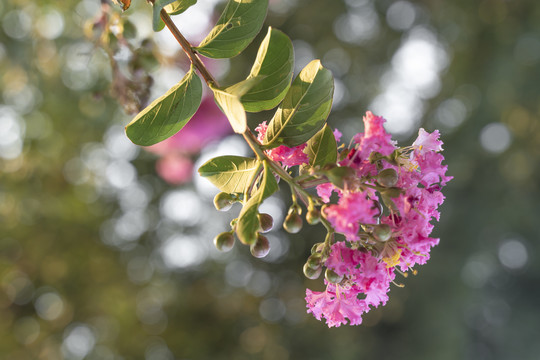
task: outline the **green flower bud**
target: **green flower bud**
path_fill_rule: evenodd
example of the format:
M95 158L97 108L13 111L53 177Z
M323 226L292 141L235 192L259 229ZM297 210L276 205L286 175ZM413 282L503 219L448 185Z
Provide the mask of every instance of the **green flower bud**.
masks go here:
M233 248L234 244L234 237L232 233L233 232L223 232L215 237L214 240L214 244L216 248L220 251L227 252L231 250Z
M380 224L373 229L373 235L375 239L381 242L385 242L389 240L392 236L392 231L391 227L387 224Z
M338 275L337 273L330 269L326 269L325 273L325 277L328 282L336 284L341 282L343 280L344 276L342 275Z
M313 225L314 225L320 222L320 220L321 214L319 210L315 208L308 210L308 212L306 215L306 220L308 224Z
M230 209L235 201L233 197L229 193L223 192L219 192L214 198L214 205L217 210L222 211L226 211Z
M322 254L320 253L315 253L308 257L308 259L306 263L309 267L315 270L321 267L322 259Z
M266 256L269 253L270 249L270 245L268 240L265 236L258 234L256 241L252 244L250 246L250 250L252 255L257 258L261 258Z
M283 227L287 232L292 233L297 233L301 230L302 226L302 219L298 213L294 212L290 212L292 213L288 214L283 224Z
M382 170L378 175L377 178L377 182L381 185L388 188L392 187L396 185L399 179L399 177L396 171L392 168Z
M386 189L381 193L390 198L397 198L402 193L402 189L393 187L391 188Z
M314 254L318 252L321 252L324 247L324 243L317 243L313 245L311 249L311 254Z
M313 269L306 263L305 265L304 263L303 269L304 275L309 279L313 280L318 279L322 271L322 267L320 267L317 269Z
M271 230L273 226L273 220L272 216L266 213L260 213L258 215L260 223L261 232L265 233Z

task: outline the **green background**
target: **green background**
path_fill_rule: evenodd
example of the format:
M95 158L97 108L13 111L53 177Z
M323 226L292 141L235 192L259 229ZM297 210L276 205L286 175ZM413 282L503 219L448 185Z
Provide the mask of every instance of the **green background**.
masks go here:
M357 0L339 1L307 0L271 1L266 24L284 31L294 42L298 67L317 57L334 72L342 99L335 104L328 123L342 131L346 141L362 130L361 117L369 108L391 120L379 101L393 80L398 79L407 91L409 107L391 113L420 120L397 136L401 144L410 144L418 127L441 130L451 181L444 192L447 198L434 234L442 240L417 276L399 280L405 288L392 287L388 305L370 312L359 327L328 328L305 313L304 287L321 290L321 281L305 280L300 271L312 244L322 240L323 229L306 226L300 234L289 235L278 229L271 240L280 254L266 261L252 259L248 247L237 246L232 254L220 254L212 248L212 237L225 229L238 208L225 215L214 211L209 194L191 183L174 188L155 176L155 156L126 143L123 128L131 118L117 104L133 110L141 105L136 101L153 97L147 72L133 72L119 56L120 70L111 71L111 61L95 39L85 38L82 27L99 12L99 1L46 1L6 0L0 6L0 359L513 359L537 359L540 351L539 265L540 173L540 6L537 1L428 1L404 2ZM148 42L139 48L140 38L131 41L142 60L134 68L158 72L154 57L181 76L189 68L182 53L169 54ZM232 83L247 75L265 30L245 52L231 62L231 70L222 81ZM143 1L136 1L124 15L140 28L150 27L151 8ZM424 47L408 48L405 74L396 54L408 39L420 39ZM431 50L437 54L428 79L413 77ZM169 205L181 202L194 211L188 216L182 212L165 214ZM112 77L122 96L111 97L110 89ZM250 117L251 126L269 117L269 113ZM176 256L167 260L163 249L172 249ZM106 9L111 16L118 12L118 7ZM284 195L277 205L290 201Z

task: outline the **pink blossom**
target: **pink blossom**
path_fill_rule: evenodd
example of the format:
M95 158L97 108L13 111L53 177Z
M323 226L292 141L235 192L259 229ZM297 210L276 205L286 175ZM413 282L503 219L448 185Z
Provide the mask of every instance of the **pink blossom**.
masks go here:
M375 217L379 215L379 209L377 204L372 200L368 198L366 193L362 192L355 192L345 191L342 195L337 205L331 205L326 208L325 213L327 219L332 225L336 231L344 234L349 241L358 240L358 234L360 223L367 224L376 224Z
M442 147L443 142L438 139L440 135L438 130L436 130L431 134L426 131L420 127L417 139L413 143L413 147L417 148L421 152L433 151L438 152L443 150Z
M169 183L176 185L182 184L190 181L192 176L193 170L193 165L192 161L188 158L180 154L171 153L164 156L157 161L156 165L156 169L159 176Z
M332 183L325 183L317 186L316 189L318 195L322 200L322 201L326 203L330 202L330 198L332 194L332 192L336 190L339 191Z
M308 309L319 321L324 316L329 327L338 326L346 324L348 319L350 325L357 325L362 323L362 315L370 310L370 306L376 307L387 302L390 282L395 278L392 270L387 268L369 253L347 247L342 241L332 245L332 252L325 265L340 275L344 275L344 280L339 284L332 284L325 280L326 288L325 292L314 292L308 289L306 291L306 300ZM358 297L363 294L364 300Z
M336 140L336 142L339 142L341 140L342 134L338 129L334 129L333 134Z
M285 166L291 167L292 166L306 164L310 161L307 154L303 151L308 144L303 144L292 148L282 145L272 149L266 150L266 153L270 159L276 161L281 162ZM255 129L258 133L258 140L262 142L266 133L268 127L265 120Z

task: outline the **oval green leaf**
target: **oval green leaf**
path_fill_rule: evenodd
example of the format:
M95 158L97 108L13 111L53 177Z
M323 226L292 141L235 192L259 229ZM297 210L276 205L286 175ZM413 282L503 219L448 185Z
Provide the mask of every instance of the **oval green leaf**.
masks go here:
M190 70L179 83L168 90L165 94L154 101L137 115L126 127L126 133L129 139L137 145L146 146L152 145L164 140L180 131L187 123L195 113L200 105L202 97L202 83L192 67Z
M210 87L214 94L215 101L221 110L227 117L234 131L240 134L244 133L247 129L247 121L245 111L240 99L249 89L262 80L261 76L249 78L242 81L225 89L221 89L210 86Z
M221 156L209 160L198 169L199 174L207 179L221 191L228 193L244 193L249 188L254 177L259 170L261 165L260 162L252 158L237 156Z
M259 231L260 223L258 216L258 208L264 200L278 189L278 185L267 161L264 161L264 171L261 177L259 185L252 196L245 204L241 210L236 228L237 235L240 241L245 244L251 244L256 238L256 233Z
M230 58L236 56L250 44L262 27L266 15L268 4L268 0L229 0L227 5L218 21L216 25L205 39L200 44L195 50L206 57L215 58Z
M271 109L278 105L283 99L290 86L293 74L294 62L294 54L292 42L283 32L270 27L266 36L260 46L253 66L247 79L259 76L264 76L263 80L249 90L241 99L243 105L246 111L251 112L257 112Z
M155 0L153 4L153 31L157 32L162 30L163 29L165 25L164 23L161 19L161 10L166 6L176 1L177 0Z
M323 128L312 137L307 143L306 149L304 150L307 154L309 159L309 166L323 166L330 163L335 163L337 160L337 145L336 140L331 128L326 123Z
M333 77L330 71L322 66L319 60L312 60L299 74L294 80L283 101L270 122L263 143L267 147L271 148L281 145L293 147L304 143L323 127L326 119L331 109L334 86Z
M165 11L170 15L176 15L180 14L189 8L197 3L197 0L177 0L164 7Z

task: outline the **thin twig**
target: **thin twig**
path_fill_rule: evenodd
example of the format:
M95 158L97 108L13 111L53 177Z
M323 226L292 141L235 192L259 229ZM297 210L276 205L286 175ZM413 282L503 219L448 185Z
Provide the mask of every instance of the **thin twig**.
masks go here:
M189 58L192 63L199 71L201 75L209 86L211 85L214 87L219 87L219 84L206 68L204 64L193 50L190 44L180 32L166 11L163 8L160 12L161 18L170 31L181 46L184 51Z

